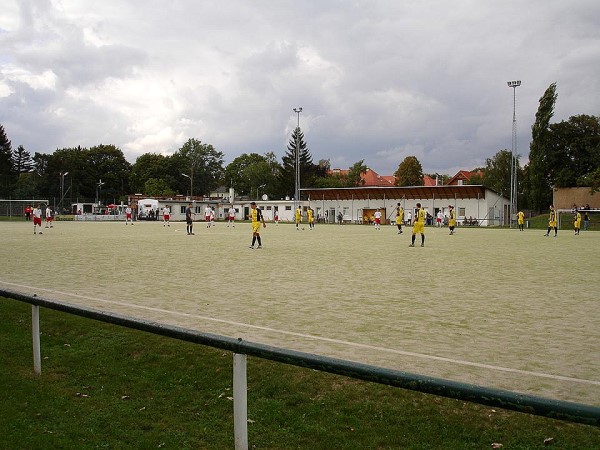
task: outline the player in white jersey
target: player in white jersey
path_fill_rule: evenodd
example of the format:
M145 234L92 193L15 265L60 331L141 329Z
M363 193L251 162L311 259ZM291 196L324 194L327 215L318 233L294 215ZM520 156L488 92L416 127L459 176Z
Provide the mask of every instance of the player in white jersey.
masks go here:
M129 204L125 209L126 221L126 226L130 221L133 226L132 215L132 209Z
M52 222L53 218L52 215L52 211L49 205L46 207L45 214L45 228L51 228L53 227Z
M234 220L235 222L235 209L232 204L228 211L228 219L227 228L231 224L232 227L235 227Z
M170 209L169 205L165 205L165 206L163 209L163 228L166 224L166 226L170 227Z
M211 215L212 211L211 207L207 205L205 208L204 212L204 216L207 229L208 228L210 228L211 224Z
M381 212L379 208L378 208L374 214L374 225L376 230L380 230L381 220L382 213Z
M39 234L42 234L41 227L42 229L42 225L41 216L42 216L41 205L39 205L34 208L32 212L34 228L34 234L36 234L36 226L39 226Z

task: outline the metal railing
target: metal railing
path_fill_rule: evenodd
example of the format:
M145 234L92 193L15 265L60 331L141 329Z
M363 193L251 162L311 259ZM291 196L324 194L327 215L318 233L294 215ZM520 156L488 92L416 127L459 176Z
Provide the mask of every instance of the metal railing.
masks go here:
M533 396L492 388L431 377L334 358L285 349L218 335L196 331L69 304L59 302L37 296L32 296L9 290L0 289L0 296L32 304L32 326L35 372L41 375L39 308L42 307L108 323L194 343L230 351L234 354L233 365L234 430L236 449L248 449L247 426L247 355L296 366L303 367L385 385L516 411L566 421L596 426L600 426L600 407Z

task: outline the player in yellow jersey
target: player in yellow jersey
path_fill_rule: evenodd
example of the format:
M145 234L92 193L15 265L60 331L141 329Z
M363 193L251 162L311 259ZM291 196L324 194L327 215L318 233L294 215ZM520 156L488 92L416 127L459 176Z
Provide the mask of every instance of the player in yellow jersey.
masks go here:
M261 210L257 206L255 202L251 202L251 208L250 215L253 235L252 242L250 249L254 249L254 244L258 241L258 249L262 248L260 233L260 227L262 222L263 227L266 228L266 224Z
M579 235L581 224L581 213L576 209L575 208L574 223L574 229L575 235Z
M524 211L519 211L517 214L518 229L521 231L524 231L524 222L525 216L523 212Z
M413 224L412 236L411 241L410 247L414 247L415 238L417 233L421 234L421 247L424 247L424 243L425 239L424 229L426 214L424 208L422 208L420 203L417 203L416 205L418 209L415 215L415 218Z
M553 205L550 205L550 209L548 226L546 234L543 236L549 236L551 229L554 229L554 237L557 237L557 223L558 219L557 217L557 213Z
M397 205L396 212L396 223L398 230L398 234L402 234L403 233L402 229L402 225L404 220L404 210L401 206L399 202Z
M309 230L315 229L314 228L314 211L309 207L308 206L307 213L307 218L309 226Z
M454 234L454 230L456 225L456 214L452 205L449 205L449 222L448 222L450 233L448 234L452 235Z
M299 205L295 212L295 219L296 229L299 230L299 226L301 222L301 208Z

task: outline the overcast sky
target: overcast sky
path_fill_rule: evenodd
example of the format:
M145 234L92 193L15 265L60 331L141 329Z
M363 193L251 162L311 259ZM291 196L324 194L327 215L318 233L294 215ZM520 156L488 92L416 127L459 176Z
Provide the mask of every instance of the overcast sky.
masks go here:
M513 90L506 85L508 80L523 80L516 92L519 155L526 160L538 101L550 83L557 82L556 123L577 114L600 115L600 2L596 0L490 0L356 1L298 0L127 0L3 0L0 18L0 120L14 148L21 144L30 152L52 153L56 148L115 144L131 163L144 152L171 154L190 138L198 139L224 153L226 164L242 153L274 151L280 161L298 119L292 108L303 107L299 122L314 161L330 159L332 167L345 169L360 159L382 175L392 174L405 156L416 155L426 172L450 173L485 165L485 159L512 145Z

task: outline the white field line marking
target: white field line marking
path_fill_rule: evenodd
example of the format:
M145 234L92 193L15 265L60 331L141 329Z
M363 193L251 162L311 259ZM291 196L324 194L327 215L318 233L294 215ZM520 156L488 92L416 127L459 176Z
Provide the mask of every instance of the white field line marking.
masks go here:
M571 382L594 385L600 386L600 381L588 380L544 373L510 368L444 357L381 347L324 337L282 330L221 319L176 311L165 310L160 308L149 307L140 305L103 299L77 294L70 293L44 288L35 288L35 289L58 294L110 304L141 309L159 313L175 315L238 326L287 335L349 346L366 349L444 362L498 371ZM2 281L0 279L0 283L27 289L33 289L29 286Z

